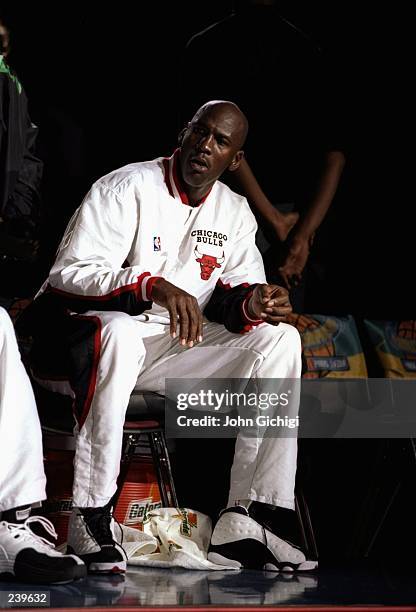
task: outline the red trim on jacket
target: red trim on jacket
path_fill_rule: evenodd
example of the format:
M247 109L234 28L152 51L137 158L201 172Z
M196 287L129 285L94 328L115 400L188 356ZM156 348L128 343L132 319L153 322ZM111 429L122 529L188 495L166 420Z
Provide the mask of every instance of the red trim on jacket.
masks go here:
M242 318L244 323L246 324L245 327L250 326L250 328L259 325L265 321L262 319L253 319L249 316L248 311L248 303L254 291L250 291L246 296L241 305Z
M172 175L175 185L177 191L183 204L189 205L189 200L187 195L183 188L182 183L178 175L177 169L179 158L179 149L176 149L172 157Z

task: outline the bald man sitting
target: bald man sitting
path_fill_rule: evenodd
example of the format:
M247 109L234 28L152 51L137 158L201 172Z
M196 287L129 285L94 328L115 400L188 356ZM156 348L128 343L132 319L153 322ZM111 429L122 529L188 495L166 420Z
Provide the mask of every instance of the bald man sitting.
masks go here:
M63 358L69 366L69 382L74 394L77 436L73 495L74 509L69 523L68 550L82 558L90 571L111 572L125 570L125 557L112 535L111 501L115 492L121 451L122 429L130 395L134 388L165 393L165 378L300 378L301 350L298 332L283 321L291 309L286 289L266 284L262 261L255 244L256 223L245 198L234 193L218 179L224 171L238 169L248 128L244 114L232 102L212 101L201 107L179 137L179 146L171 157L130 164L96 181L68 225L50 274L35 302L43 314L37 325L37 367L43 374ZM249 439L237 437L228 506L214 529L209 556L214 562L240 567L269 567L294 571L316 568L316 562L307 561L301 551L272 534L253 518L256 504L270 504L293 510L297 444L294 438Z

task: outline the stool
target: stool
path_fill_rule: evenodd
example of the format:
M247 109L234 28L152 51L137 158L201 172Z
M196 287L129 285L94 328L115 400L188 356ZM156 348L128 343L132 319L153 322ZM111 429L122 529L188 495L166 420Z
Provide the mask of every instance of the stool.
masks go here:
M135 449L139 444L142 436L147 436L156 473L162 503L163 507L177 507L178 503L173 478L165 436L163 420L165 397L151 392L138 393L132 392L123 429L123 439L120 472L117 482L117 490L112 500L114 508L122 490ZM69 437L73 437L74 419L72 412L72 398L45 389L32 380L42 429L45 434Z
M140 439L143 435L147 435L155 469L162 503L163 507L178 507L178 503L174 485L173 478L164 431L163 427L158 421L140 420L126 420L123 429L123 447L122 451L120 473L118 479L118 487L112 502L115 506L121 493L136 447L140 445Z

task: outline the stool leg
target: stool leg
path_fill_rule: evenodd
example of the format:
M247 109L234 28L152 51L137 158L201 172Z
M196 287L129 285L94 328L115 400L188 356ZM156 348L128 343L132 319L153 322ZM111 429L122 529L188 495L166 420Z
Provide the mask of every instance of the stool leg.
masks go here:
M159 432L149 432L148 434L151 451L154 465L156 471L159 488L163 507L169 507L170 505L166 486L162 469L161 460L161 455L159 446L158 442Z
M160 434L159 440L161 449L163 465L165 473L165 479L169 487L170 499L172 507L178 507L179 505L174 484L173 476L165 436L163 430Z
M149 440L153 459L157 475L161 496L163 506L168 507L177 507L177 499L173 479L168 453L165 438L163 432L159 431L160 432L148 432Z
M135 451L135 447L138 445L140 434L131 434L131 433L126 436L124 436L122 453L120 465L120 470L119 475L117 479L117 489L112 499L112 507L115 508L122 491L123 486L125 482L130 465Z

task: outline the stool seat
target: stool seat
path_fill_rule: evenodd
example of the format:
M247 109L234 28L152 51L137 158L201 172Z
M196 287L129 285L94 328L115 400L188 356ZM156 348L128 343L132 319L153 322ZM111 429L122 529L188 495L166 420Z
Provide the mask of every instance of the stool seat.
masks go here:
M48 390L32 380L32 384L36 399L40 421L44 428L65 433L72 433L75 425L75 421L72 410L73 399L70 396ZM157 393L145 391L143 392L133 391L130 398L126 414L126 418L125 429L149 429L163 427L164 421L165 397Z
M158 421L146 420L135 420L137 421L126 420L124 424L124 431L133 433L138 430L152 430L159 429L161 426Z

